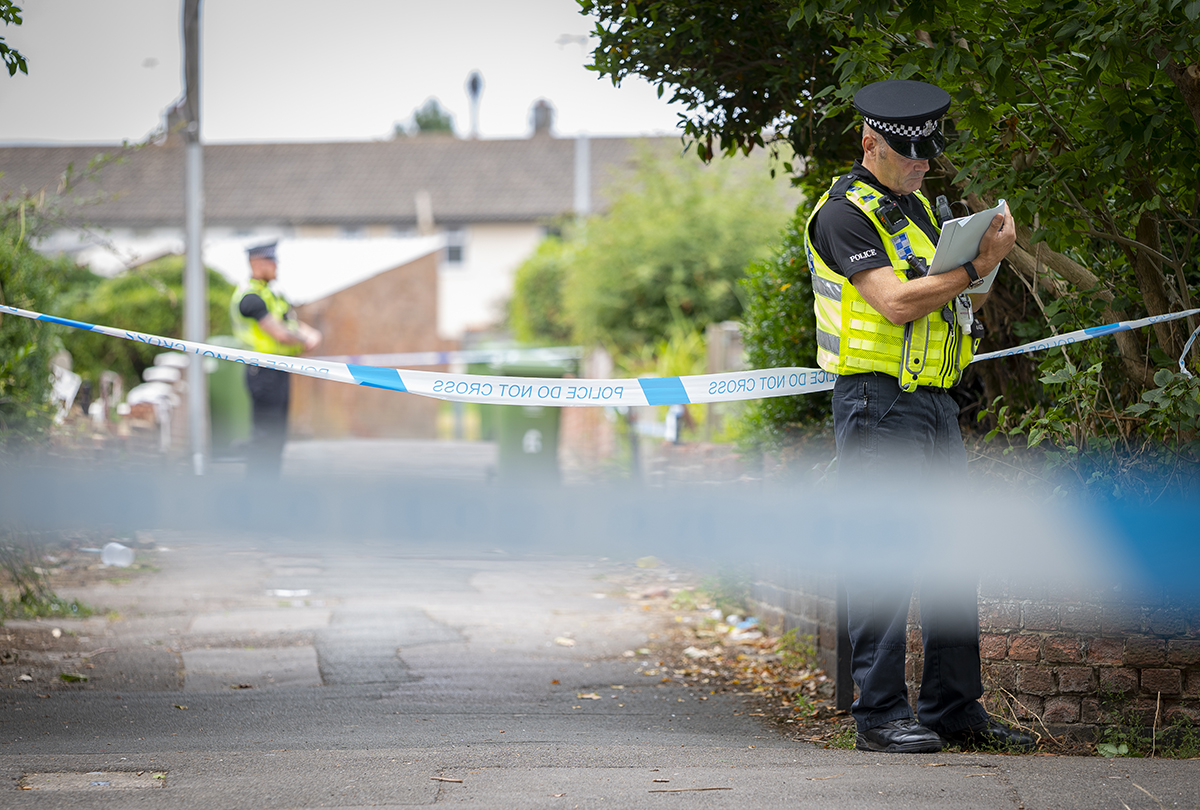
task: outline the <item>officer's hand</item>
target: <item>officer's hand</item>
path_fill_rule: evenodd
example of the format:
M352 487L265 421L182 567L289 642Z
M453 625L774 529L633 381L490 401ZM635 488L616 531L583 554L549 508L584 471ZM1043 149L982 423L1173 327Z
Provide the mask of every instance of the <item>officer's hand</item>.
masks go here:
M306 324L300 324L300 336L303 341L305 351L310 351L316 348L321 342L323 336L320 331Z
M981 275L988 272L1010 253L1016 242L1016 232L1015 221L1006 202L1003 214L995 215L988 229L980 242L979 255L975 262L978 271Z

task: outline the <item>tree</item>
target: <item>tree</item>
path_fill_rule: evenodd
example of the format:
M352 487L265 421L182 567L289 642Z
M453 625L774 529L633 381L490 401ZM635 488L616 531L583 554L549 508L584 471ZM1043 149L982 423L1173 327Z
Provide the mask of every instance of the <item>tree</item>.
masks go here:
M695 143L700 159L710 160L718 153L733 154L787 139L798 156L839 160L852 156L840 139L841 129L852 121L849 115L831 123L822 121L831 103L817 94L836 79L830 36L820 25L787 26L791 3L786 0L739 3L714 0L686 3L657 1L635 4L618 0L579 0L582 12L598 18L593 34L598 40L590 67L619 85L625 77L640 76L659 86L659 96L670 90L670 101L683 104L689 112L680 114L684 138Z
M707 159L714 141L727 153L789 140L804 159L791 166L811 200L859 151L850 102L859 87L882 78L919 78L944 86L954 97L948 128L950 147L926 180L934 193L948 193L978 211L999 197L1008 199L1021 226L1006 276L984 311L995 346L1059 330L1191 308L1198 274L1196 243L1200 228L1200 0L1005 0L984 4L952 0L817 0L732 4L711 0L685 4L580 1L583 10L598 17L594 68L618 82L626 75L645 75L685 103L684 130ZM1173 391L1168 400L1183 426L1196 391L1186 385L1161 386L1154 373L1179 355L1187 332L1178 324L1159 324L1149 332L1126 332L1086 352L1101 351L1098 371L1109 420L1079 422L1119 433L1129 428L1124 411L1156 392ZM1065 358L1051 354L1040 358L998 362L980 373L981 399L991 403L1001 393L1016 410L1031 413L1047 404L1043 385L1058 385Z
M573 245L558 235L551 235L542 241L533 255L522 264L515 276L513 297L509 300L508 321L517 340L530 343L562 344L572 340L572 329L563 305L563 285L571 259Z
M0 315L0 449L13 449L37 440L51 425L53 414L49 401L51 384L49 366L51 357L61 346L57 331L48 325L24 318ZM67 261L47 259L36 252L29 244L37 219L36 200L0 201L0 304L38 311L48 310L70 268Z
M570 228L560 240L553 240L518 270L516 284L521 300L513 302L514 320L525 336L557 341L568 328L573 339L586 344L602 344L620 356L669 338L675 333L702 331L707 324L739 317L743 307L737 286L747 264L761 256L786 218L789 205L759 167L737 170L725 163L707 169L696 163L644 155L629 187L615 199L607 213Z
M28 74L26 59L22 54L5 43L4 38L0 36L0 56L12 77L19 71ZM21 9L10 0L0 0L0 20L6 25L21 25L23 21L21 14Z
M454 134L454 124L452 115L442 108L438 100L431 97L426 101L424 105L413 112L411 131L405 129L402 124L396 124L395 131L396 136L405 135Z
M135 329L142 332L181 339L183 328L183 256L169 256L109 278L101 278L88 273L89 278L79 279L64 293L59 305L67 317L85 322ZM161 353L161 348L77 330L69 330L61 340L74 359L74 371L86 379L97 380L101 371L112 370L120 374L127 387L138 384L145 369L153 364L154 355ZM211 333L226 334L231 330L229 305L234 286L216 271L208 269L208 315Z

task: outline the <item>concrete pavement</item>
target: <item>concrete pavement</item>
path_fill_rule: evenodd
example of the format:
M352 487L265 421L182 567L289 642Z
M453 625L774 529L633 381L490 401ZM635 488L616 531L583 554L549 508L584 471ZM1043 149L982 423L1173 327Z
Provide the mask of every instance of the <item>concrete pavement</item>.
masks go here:
M632 569L595 558L515 558L502 554L417 553L393 541L347 540L334 545L310 539L196 534L159 534L154 548L140 553L161 570L123 583L62 592L114 610L111 616L55 625L93 651L61 665L87 667L88 683L17 682L17 667L5 666L0 696L0 807L308 808L463 804L485 808L721 807L1112 808L1200 807L1200 762L951 754L907 756L828 750L795 741L751 716L743 697L705 694L648 674L643 657L624 654L647 644L659 620L621 596ZM671 575L660 568L642 578Z

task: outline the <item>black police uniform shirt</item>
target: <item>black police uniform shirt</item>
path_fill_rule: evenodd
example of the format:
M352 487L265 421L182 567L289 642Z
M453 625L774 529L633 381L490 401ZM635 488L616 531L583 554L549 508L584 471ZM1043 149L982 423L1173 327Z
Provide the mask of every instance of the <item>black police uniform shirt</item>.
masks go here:
M242 297L239 303L239 313L244 317L259 321L268 315L269 311L265 302L262 297L255 293L248 293ZM294 312L290 310L284 315L284 320L289 320L294 318Z
M254 366L247 366L246 383L252 398L258 405L276 406L285 409L289 398L290 376L287 372ZM238 310L242 316L258 321L267 316L269 311L265 302L261 296L255 293L248 293L239 301ZM290 309L283 319L288 320L295 317Z
M848 278L858 271L891 265L882 239L874 223L851 201L843 197L826 200L810 227L811 246L830 268ZM850 174L896 202L904 214L923 231L936 245L939 232L915 194L897 195L879 182L873 174L862 165L861 161L856 161Z

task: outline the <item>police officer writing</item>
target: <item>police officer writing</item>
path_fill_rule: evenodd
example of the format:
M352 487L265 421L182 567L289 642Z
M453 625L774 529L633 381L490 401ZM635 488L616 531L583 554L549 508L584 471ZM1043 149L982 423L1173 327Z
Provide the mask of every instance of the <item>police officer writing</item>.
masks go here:
M277 276L276 241L247 249L251 278L234 292L231 302L231 317L235 335L252 350L271 354L293 356L316 347L323 337L319 331L299 321L290 304L269 286ZM283 449L286 442L290 386L290 373L248 364L246 368L246 383L252 400L253 430L247 461L247 471L251 476L278 477L281 469Z
M855 94L854 105L863 118L861 160L818 201L806 227L806 243L813 283L819 366L838 375L832 397L839 486L853 503L868 502L877 488L919 484L922 494L940 491L924 484L935 476L962 479L968 469L955 400L948 393L972 358L983 329L974 315L987 295L970 293L1010 252L1015 242L1015 223L1008 209L993 218L973 260L936 276L927 274L939 235L938 220L919 189L930 165L946 146L940 123L952 100L944 90L920 81L892 80L870 84ZM865 561L843 573L851 648L851 669L859 694L852 707L859 749L886 752L936 752L946 745L1031 748L1034 738L991 719L978 700L982 696L976 583L923 579L920 593L924 664L915 720L905 681L906 623L917 572L869 571ZM920 519L908 518L907 529L920 531Z

